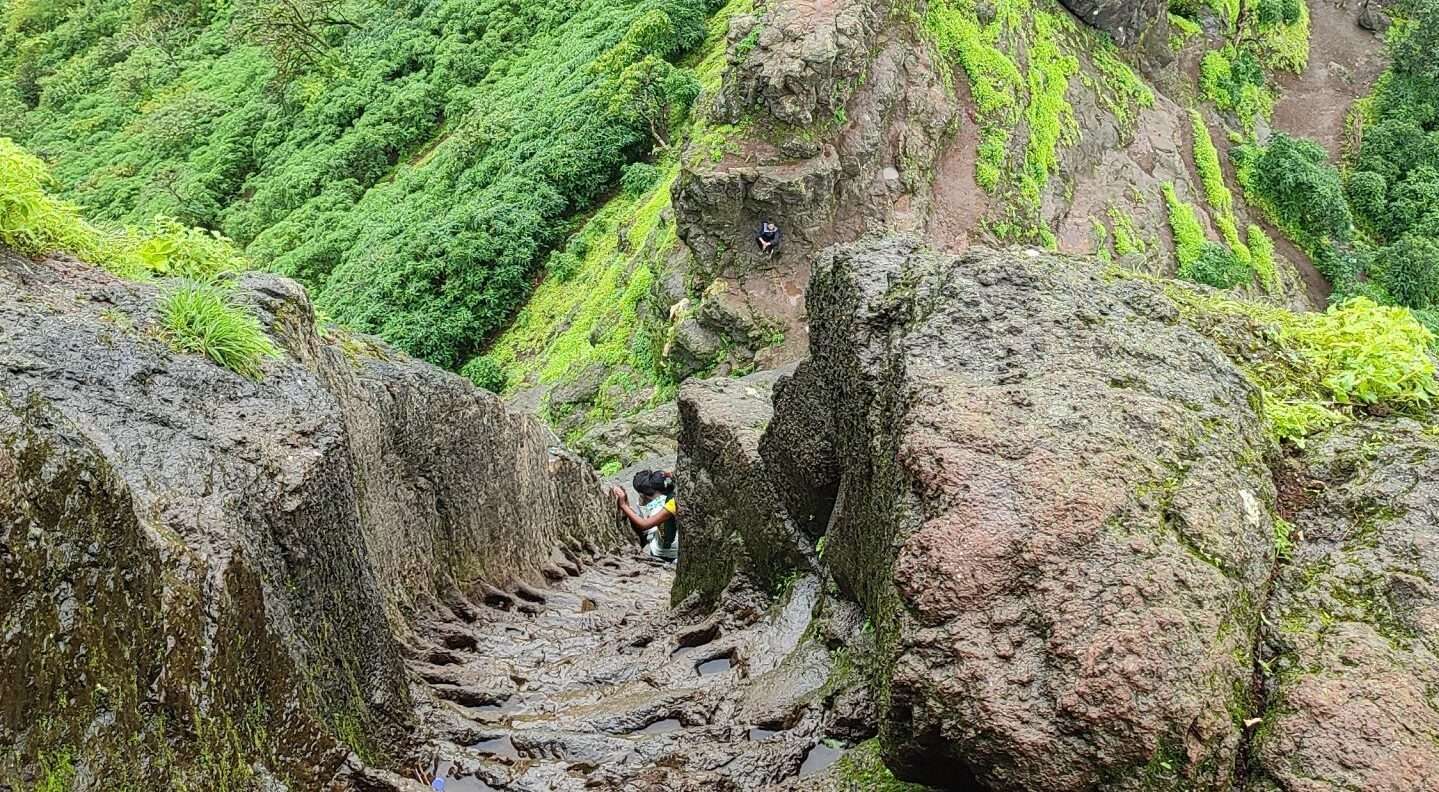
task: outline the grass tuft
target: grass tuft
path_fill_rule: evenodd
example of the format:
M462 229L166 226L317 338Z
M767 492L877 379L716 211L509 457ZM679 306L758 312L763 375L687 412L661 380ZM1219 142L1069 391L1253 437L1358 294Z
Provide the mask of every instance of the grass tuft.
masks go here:
M242 307L232 303L220 288L202 283L182 282L166 295L161 304L162 320L176 349L206 356L217 364L249 379L258 380L262 375L261 366L264 360L279 357L279 351L265 334L257 319Z

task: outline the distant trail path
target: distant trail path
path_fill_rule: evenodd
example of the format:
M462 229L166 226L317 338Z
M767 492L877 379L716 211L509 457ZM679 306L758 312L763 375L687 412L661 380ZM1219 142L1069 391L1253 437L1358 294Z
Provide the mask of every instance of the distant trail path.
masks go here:
M1279 76L1280 96L1274 108L1273 125L1278 131L1317 139L1334 157L1341 153L1347 113L1353 102L1368 92L1386 64L1382 39L1359 27L1356 21L1359 7L1357 0L1336 4L1328 0L1308 0L1311 28L1309 61L1302 75L1287 74Z
M425 628L433 644L412 650L410 665L419 699L434 758L431 768L447 779L446 792L497 790L669 790L836 789L821 771L839 754L819 743L825 718L821 695L830 667L828 652L815 640L801 644L819 594L813 580L798 581L787 599L767 609L761 600L722 608L711 619L689 628L676 624L668 603L673 570L634 556L604 557L582 567L571 555L567 577L542 590L524 590L509 603L494 598L470 623L459 620L429 623ZM408 786L377 772L374 785L358 784L361 789L410 790Z

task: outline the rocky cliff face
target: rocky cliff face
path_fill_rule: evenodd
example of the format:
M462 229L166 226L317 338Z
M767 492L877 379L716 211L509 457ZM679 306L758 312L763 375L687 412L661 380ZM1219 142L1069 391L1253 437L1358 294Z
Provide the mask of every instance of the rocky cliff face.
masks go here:
M174 779L213 789L240 778L278 777L300 788L317 788L351 749L372 762L402 757L414 722L402 658L411 642L410 619L432 607L464 612L471 598L537 577L559 547L610 547L620 541L593 472L561 450L550 432L459 379L393 352L371 339L318 330L304 290L284 279L247 275L233 288L256 308L284 352L256 383L168 347L155 317L159 291L61 258L38 262L0 251L0 636L0 741L15 749L0 758L0 777L21 782L62 761L77 767L76 789L97 789Z
M760 13L735 17L730 24L730 70L709 114L724 141L716 149L703 131L688 145L672 197L678 234L692 253L692 278L708 287L701 302L682 311L670 358L710 360L725 345L737 361L749 360L779 336L778 346L759 356L764 365L797 359L806 347L802 297L812 255L830 244L854 240L868 230L920 228L928 214L932 173L938 153L958 122L955 102L912 23L892 16L891 4L880 0L843 0L822 3L784 0L767 4ZM772 257L760 255L753 242L756 226L768 217L785 233L782 249ZM680 366L681 374L694 373L694 366Z
M787 524L847 599L862 604L879 647L866 663L887 761L897 775L945 789L1239 789L1425 789L1438 758L1433 713L1425 698L1439 669L1430 641L1433 562L1427 528L1439 509L1433 432L1407 420L1382 420L1339 429L1298 459L1284 459L1262 428L1258 393L1224 349L1262 350L1261 336L1217 346L1156 282L1106 279L1093 263L1026 250L938 254L909 237L840 245L819 258L808 296L812 358L778 383L757 453L694 453L717 432L681 437L693 482L728 474L739 456L766 469L764 502L783 505L767 524ZM724 516L687 525L687 546L749 546L759 521ZM718 386L687 386L692 402Z

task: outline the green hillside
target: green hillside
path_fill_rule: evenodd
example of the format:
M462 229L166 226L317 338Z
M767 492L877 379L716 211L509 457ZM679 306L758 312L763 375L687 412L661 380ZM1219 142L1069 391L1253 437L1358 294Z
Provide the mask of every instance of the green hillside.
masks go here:
M524 302L547 253L576 229L577 218L616 185L623 165L649 157L686 112L700 86L692 71L671 66L701 41L715 0L443 0L382 3L369 0L194 0L179 4L142 0L1 0L0 131L51 163L61 194L97 221L143 225L159 215L222 232L260 265L302 279L328 314L355 329L379 334L410 352L453 369L472 357Z

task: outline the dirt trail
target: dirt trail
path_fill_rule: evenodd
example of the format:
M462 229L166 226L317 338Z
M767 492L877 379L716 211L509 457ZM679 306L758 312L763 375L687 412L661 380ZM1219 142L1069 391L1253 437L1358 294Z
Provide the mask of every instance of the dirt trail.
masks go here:
M1364 95L1385 67L1383 44L1377 36L1359 27L1356 21L1360 5L1358 0L1341 0L1337 3L1326 0L1309 0L1311 32L1309 62L1301 75L1286 74L1279 77L1279 98L1274 107L1273 128L1286 133L1313 138L1322 144L1333 157L1339 155L1344 141L1346 117L1353 101Z
M637 557L604 557L580 569L581 559L573 555L561 565L569 575L545 590L521 589L509 602L497 591L471 622L448 619L427 625L431 644L414 649L409 663L422 709L432 771L446 778L446 792L612 789L643 790L834 789L826 770L841 754L822 741L837 716L824 694L830 666L829 651L817 640L800 641L810 626L820 587L812 580L797 581L786 598L771 606L758 596L725 603L711 619L686 626L668 608L672 569ZM414 790L383 772L367 771L355 785L362 789Z

